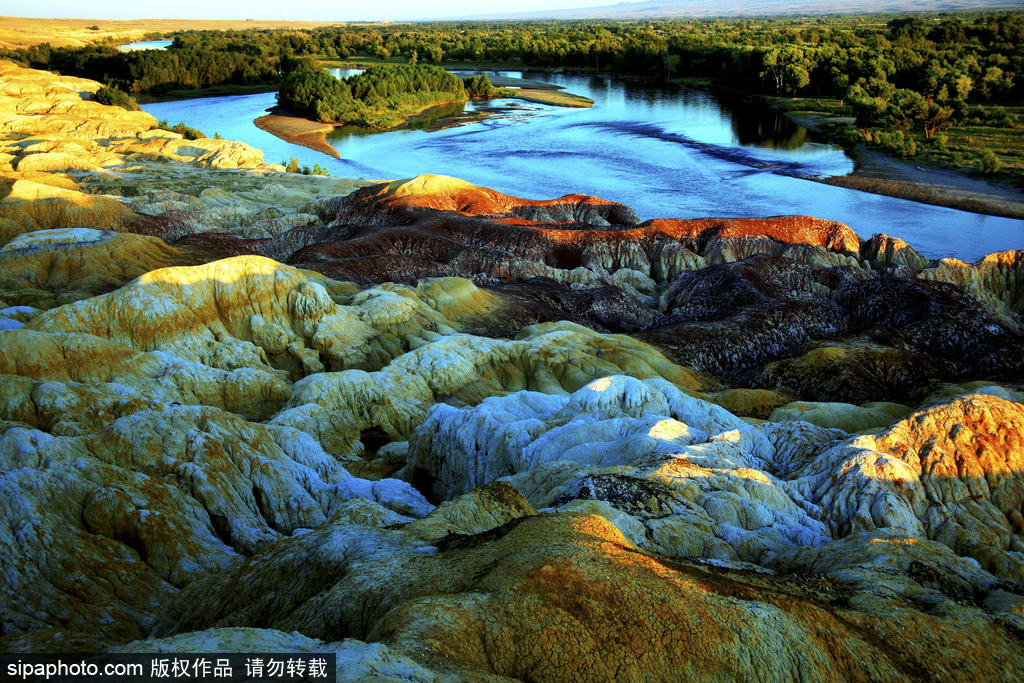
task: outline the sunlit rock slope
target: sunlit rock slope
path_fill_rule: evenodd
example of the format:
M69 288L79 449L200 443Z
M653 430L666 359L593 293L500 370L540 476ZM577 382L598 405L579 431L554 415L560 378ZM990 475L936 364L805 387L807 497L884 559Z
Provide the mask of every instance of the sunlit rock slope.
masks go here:
M991 255L975 264L925 259L904 242L881 234L864 242L844 225L809 217L641 221L621 203L578 195L531 202L440 175L377 183L288 175L239 142L182 140L147 117L87 101L97 84L0 65L0 538L2 649L12 652L334 652L341 680L362 681L1017 681L1024 666L1024 336L1024 264L1020 251Z

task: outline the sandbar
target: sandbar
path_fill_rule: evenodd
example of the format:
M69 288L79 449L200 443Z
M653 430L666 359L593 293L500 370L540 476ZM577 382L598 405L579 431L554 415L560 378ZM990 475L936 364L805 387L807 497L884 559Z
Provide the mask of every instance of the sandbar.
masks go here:
M270 114L255 119L254 123L257 127L278 137L290 143L297 144L323 153L335 158L340 158L338 151L326 141L326 135L334 130L335 126L289 115L285 110L275 107Z

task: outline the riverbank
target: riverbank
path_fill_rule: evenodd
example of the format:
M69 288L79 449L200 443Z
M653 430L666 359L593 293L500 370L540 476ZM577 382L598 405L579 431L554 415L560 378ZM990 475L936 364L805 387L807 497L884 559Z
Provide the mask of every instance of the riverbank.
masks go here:
M845 176L836 176L817 180L825 184L938 206L988 215L1024 219L1024 192L1015 188L992 183L959 171L922 163L906 163L876 150L859 145L847 151L855 163L855 171ZM819 134L829 135L820 124L824 121L816 115L781 110L787 118ZM825 120L842 122L833 116Z
M166 91L159 94L146 94L135 97L140 104L159 102L187 100L214 97L241 96L270 92L276 92L279 88L279 84L263 84L259 85L219 85L198 89L183 89Z
M849 151L855 163L855 171L849 175L821 179L823 183L917 202L989 215L1024 219L1024 191L993 184L953 170L907 164L877 151L859 146Z

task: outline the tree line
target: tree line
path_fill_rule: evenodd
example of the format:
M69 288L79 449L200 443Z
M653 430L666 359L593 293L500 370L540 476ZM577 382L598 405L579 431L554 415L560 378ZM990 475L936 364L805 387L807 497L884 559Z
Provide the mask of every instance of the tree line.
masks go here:
M940 14L905 17L854 16L842 17L616 22L609 21L454 23L331 26L305 30L188 31L175 34L170 49L121 53L109 44L57 49L44 45L6 54L25 64L98 80L113 88L136 94L215 85L280 85L290 74L317 70L317 58L332 59L362 54L419 65L458 62L520 64L524 67L551 67L605 71L657 81L678 76L713 78L745 93L836 97L854 107L862 130L885 119L895 131L919 126L929 138L948 124L968 118L970 103L1019 103L1024 95L1024 11L963 14ZM305 76L289 85L300 101L311 88L322 94L320 111L308 114L325 121L365 116L353 102L365 99L357 94L350 100L324 77ZM429 90L402 90L402 98Z
M1024 68L1024 12L1004 12L971 15L941 15L905 18L841 17L715 21L610 22L606 21L552 22L456 23L333 26L306 30L187 31L175 34L169 50L120 52L110 45L92 45L81 48L52 48L47 44L12 53L17 60L29 65L92 78L127 91L147 92L167 85L201 87L212 84L272 83L289 73L302 58L336 59L362 53L384 59L400 56L408 62L515 62L527 67L560 67L605 70L657 80L678 75L719 77L753 92L844 96L854 84L872 96L887 94L883 82L939 99L973 97L998 101L1021 98L1019 76Z

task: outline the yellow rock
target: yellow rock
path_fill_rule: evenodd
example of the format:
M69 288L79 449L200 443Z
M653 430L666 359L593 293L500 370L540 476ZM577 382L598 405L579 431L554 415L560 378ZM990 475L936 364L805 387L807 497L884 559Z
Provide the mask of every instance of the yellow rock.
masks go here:
M227 569L265 544L297 530L317 527L339 503L354 498L369 499L401 511L431 509L405 482L363 482L353 478L306 434L285 428L263 426L214 408L158 405L122 415L97 431L77 436L54 436L9 424L0 441L0 511L0 553L6 581L15 596L5 602L9 621L5 637L28 631L59 629L92 635L109 645L143 637L176 589L210 573ZM32 398L42 408L48 404L37 395L48 384L69 393L73 386L41 382ZM105 405L94 396L90 404L100 413Z
M115 200L54 186L50 183L43 184L27 180L18 180L11 186L9 194L0 200L0 219L10 221L0 233L6 243L21 233L39 230L88 226L94 229L109 229L116 230L136 215L123 204Z
M467 536L482 533L511 521L536 514L535 510L515 488L506 482L494 482L449 501L445 501L426 517L412 522L403 527L403 532L422 540L437 540L453 534Z
M0 248L0 289L17 289L26 287L60 293L76 291L86 295L95 295L110 291L149 271L189 262L178 250L157 238L85 228L60 228L23 233Z
M862 255L871 265L874 269L879 270L890 264L900 264L909 266L918 271L923 270L930 264L930 260L920 254L910 245L902 239L879 233L874 235L862 248Z
M492 680L491 675L518 680L577 681L642 680L741 680L760 676L767 680L852 680L862 675L878 681L905 681L909 671L968 679L980 669L992 681L1014 681L1024 660L1016 639L979 609L962 609L955 619L922 611L899 600L881 599L830 578L780 575L736 564L672 562L638 548L607 520L597 515L559 513L526 517L479 535L438 542L436 551L409 542L403 531L381 531L330 522L312 533L277 544L226 575L202 580L185 589L155 631L162 636L226 626L296 631L312 638L347 636L382 643L396 653L406 652L438 674L462 680Z
M730 412L738 416L760 418L768 418L773 410L793 401L796 397L791 394L764 389L749 389L739 388L704 394L703 398L725 408Z
M997 397L975 394L956 399L949 403L922 410L893 425L875 438L878 450L898 457L920 473L921 485L927 494L928 506L918 514L928 528L929 537L944 543L959 555L975 558L989 572L1019 582L1024 581L1024 449L1024 406Z
M220 369L181 360L166 354L141 353L132 347L89 335L33 332L23 329L0 332L0 342L5 351L0 360L0 374L34 380L36 383L22 384L9 377L9 384L0 391L7 401L5 411L13 411L15 405L26 406L17 412L0 412L16 420L50 432L59 424L60 433L74 434L91 433L128 410L135 411L153 401L211 406L262 420L279 410L290 394L290 386L281 372L270 368ZM354 446L348 442L339 452L350 452ZM43 418L44 407L50 418ZM46 383L45 392L38 383Z
M460 334L441 336L398 357L380 371L369 373L353 370L312 375L295 384L289 405L273 421L282 424L308 424L313 406L354 415L360 430L378 428L394 441L406 441L414 428L422 423L430 406L439 401L474 406L490 396L502 396L524 390L563 395L578 390L593 380L622 373L639 378L669 378L675 385L694 391L702 385L697 374L673 364L655 349L624 335L603 335L569 322L526 327L515 341L496 340Z
M951 283L978 297L989 305L990 309L1002 318L1016 319L1016 315L1024 313L1024 251L1005 251L991 254L971 265L952 258L940 260L936 267L925 270L921 274L922 278L942 281Z
M1014 401L1018 403L1024 403L1024 389L1019 385L1003 385L988 381L977 381L958 385L946 385L928 397L924 403L963 396L969 394L984 394L998 397L1010 401Z
M849 433L879 431L912 411L911 407L902 404L878 402L866 403L859 406L845 403L827 402L807 402L800 401L789 403L773 410L768 420L775 422L788 422L796 420L802 420L822 427L839 429Z

